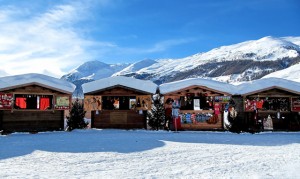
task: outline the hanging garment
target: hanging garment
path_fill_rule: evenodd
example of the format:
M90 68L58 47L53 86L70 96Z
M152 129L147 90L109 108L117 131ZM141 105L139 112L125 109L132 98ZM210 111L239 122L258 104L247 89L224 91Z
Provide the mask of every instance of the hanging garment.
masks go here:
M219 103L215 103L214 106L214 111L216 115L219 115L220 113L220 104Z
M234 119L237 117L237 112L233 106L232 109L231 107L229 114L230 112L230 116L233 120Z
M229 111L228 110L224 110L223 117L223 119L224 129L228 130L231 126L231 125L228 119L229 113Z
M180 104L179 100L174 100L174 102L172 104L172 116L174 117L178 117L179 114Z
M268 116L265 120L264 118L263 126L264 124L264 130L273 130L273 125L272 118L269 114Z
M18 109L26 109L27 105L26 104L26 98L22 97L17 97L15 103L15 108Z
M186 116L186 119L187 123L192 123L191 119L191 115L192 114L188 113L184 116Z
M196 118L196 114L192 113L194 114L191 114L191 119L193 123L197 123Z
M41 97L40 100L40 110L43 110L50 109L50 99L49 98Z

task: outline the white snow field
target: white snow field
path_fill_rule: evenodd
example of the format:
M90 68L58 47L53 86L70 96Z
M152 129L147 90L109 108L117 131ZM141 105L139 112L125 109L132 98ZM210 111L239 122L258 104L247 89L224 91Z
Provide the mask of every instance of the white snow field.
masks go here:
M4 136L0 136L0 178L165 178L265 178L300 178L300 132L268 132L256 134L235 134L227 132L181 132L177 133L164 131L127 130L100 130L90 129L88 130L78 130L71 132L48 132L35 134L17 133Z

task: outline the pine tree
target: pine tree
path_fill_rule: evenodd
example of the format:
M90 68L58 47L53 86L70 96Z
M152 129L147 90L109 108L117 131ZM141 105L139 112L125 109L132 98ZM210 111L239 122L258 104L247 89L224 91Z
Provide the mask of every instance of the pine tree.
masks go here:
M152 129L157 130L158 130L163 127L163 125L165 121L165 111L163 101L163 97L161 93L160 92L159 88L157 88L156 93L156 94L152 96L152 99L153 103L151 111L148 111L147 116L148 120L148 124Z
M81 104L77 98L73 104L72 102L72 107L70 111L69 111L70 113L68 117L67 115L67 129L68 131L72 131L74 129L82 129L87 127L88 123L84 121L84 119L86 111L84 111L84 108L82 102Z

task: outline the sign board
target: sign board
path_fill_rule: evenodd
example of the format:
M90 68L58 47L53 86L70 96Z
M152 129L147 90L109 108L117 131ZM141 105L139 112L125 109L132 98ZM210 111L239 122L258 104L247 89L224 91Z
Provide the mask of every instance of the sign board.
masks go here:
M69 96L57 96L56 99L55 109L58 110L65 110L70 109L70 100Z
M228 103L230 101L231 97L229 96L215 96L214 99L215 97L215 102L226 103Z
M152 103L151 104L152 99L151 101L151 96L149 95L142 95L140 96L136 96L136 108L139 110L149 110L151 109L151 105Z
M130 99L129 105L129 109L135 109L136 107L136 99Z
M12 109L13 99L13 94L4 93L0 93L0 109Z
M300 112L300 98L292 98L292 109L291 110L296 112Z
M101 96L87 95L84 98L84 110L87 111L94 111L101 110L102 108Z

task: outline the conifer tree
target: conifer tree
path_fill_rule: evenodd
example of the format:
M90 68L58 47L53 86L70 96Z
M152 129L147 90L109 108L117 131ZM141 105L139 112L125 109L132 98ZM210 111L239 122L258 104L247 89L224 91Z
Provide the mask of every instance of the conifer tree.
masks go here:
M84 119L86 111L84 111L83 103L81 103L77 98L73 104L72 102L72 107L69 112L70 112L69 116L67 116L67 129L65 130L72 131L74 129L82 129L87 127L88 123L84 121Z
M159 88L157 88L156 93L156 94L152 96L153 105L152 106L151 111L148 111L147 116L148 120L148 124L152 129L157 130L158 130L163 127L163 125L165 121L165 111L164 106L162 93L161 95Z

